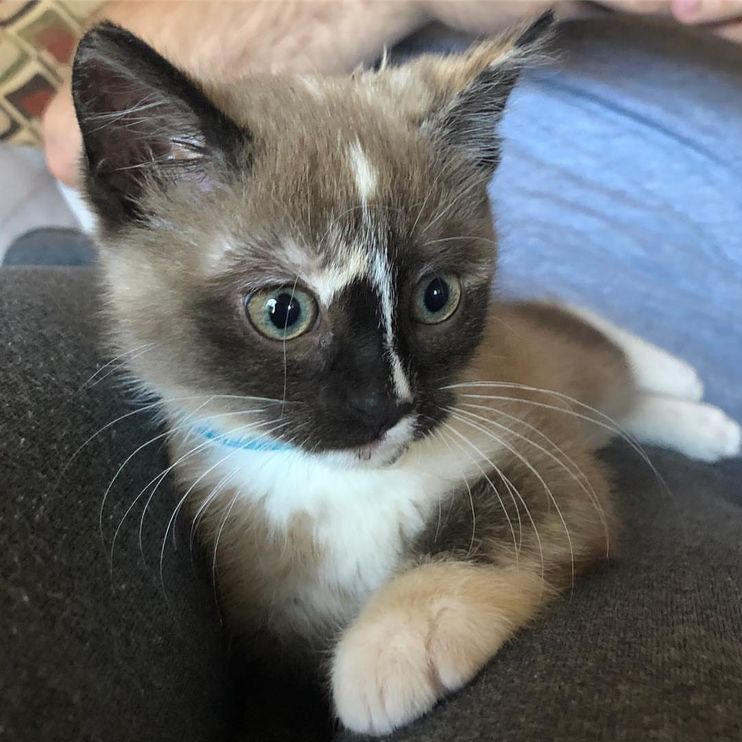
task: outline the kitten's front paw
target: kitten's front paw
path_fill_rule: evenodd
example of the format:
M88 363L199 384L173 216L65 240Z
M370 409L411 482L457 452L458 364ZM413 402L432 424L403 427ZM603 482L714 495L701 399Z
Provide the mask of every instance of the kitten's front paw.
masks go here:
M466 620L457 622L456 617L442 609L436 613L422 607L417 610L400 610L372 621L364 620L352 627L342 639L336 651L332 675L333 695L337 714L344 725L356 733L383 735L425 714L447 692L461 687L473 677L489 657L489 651L482 652L481 638L466 636ZM465 618L457 611L460 620Z
M426 642L427 628L401 616L350 629L337 648L332 675L333 694L337 714L343 724L354 732L382 735L420 716L430 709L443 692L443 688L429 660Z
M355 732L378 735L386 734L424 714L446 693L457 689L469 682L519 626L531 618L550 593L540 576L525 570L475 566L460 562L440 562L419 566L396 577L376 592L358 618L345 633L336 649L332 671L332 688L336 711L344 725Z

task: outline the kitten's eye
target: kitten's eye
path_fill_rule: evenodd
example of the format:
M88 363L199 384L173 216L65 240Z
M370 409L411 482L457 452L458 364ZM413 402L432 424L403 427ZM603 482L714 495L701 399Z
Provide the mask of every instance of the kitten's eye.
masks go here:
M311 329L317 316L317 303L311 295L301 289L290 286L257 291L246 299L246 310L250 321L259 332L270 339L281 340L288 340L296 338Z
M428 324L440 323L447 319L456 311L461 299L461 285L459 280L456 276L449 274L426 276L419 284L415 295L413 307L413 316L417 321Z

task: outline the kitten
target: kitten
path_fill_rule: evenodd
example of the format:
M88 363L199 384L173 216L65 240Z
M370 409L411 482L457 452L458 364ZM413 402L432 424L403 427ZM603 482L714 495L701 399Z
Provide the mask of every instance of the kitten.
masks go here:
M74 64L73 94L84 141L86 190L100 221L98 234L115 341L146 389L158 394L170 426L172 468L213 565L231 630L259 653L297 665L317 663L330 676L336 713L346 726L360 733L384 734L430 710L438 698L468 682L514 633L612 550L615 519L607 472L593 453L615 433L614 418L636 435L712 460L739 451L739 428L715 409L699 403L701 388L695 373L682 362L593 316L541 303L501 303L490 298L497 246L485 187L501 156L496 126L521 67L537 50L549 19L451 57L422 57L402 67L360 72L351 77L254 76L237 85L195 84L137 38L112 25L101 25L82 38Z

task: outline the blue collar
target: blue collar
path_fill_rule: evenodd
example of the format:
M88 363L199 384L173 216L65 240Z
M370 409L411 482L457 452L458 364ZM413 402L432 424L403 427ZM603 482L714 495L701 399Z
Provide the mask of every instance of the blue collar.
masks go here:
M249 451L275 452L280 451L287 451L292 449L292 445L277 441L264 437L230 437L226 434L218 433L204 426L198 426L196 429L201 435L222 445L227 447Z

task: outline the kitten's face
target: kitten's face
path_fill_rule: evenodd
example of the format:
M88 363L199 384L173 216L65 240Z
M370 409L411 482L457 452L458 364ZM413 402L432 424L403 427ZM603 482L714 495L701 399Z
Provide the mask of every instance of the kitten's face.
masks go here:
M450 392L445 390L477 349L486 316L495 252L485 184L497 160L496 121L515 77L503 62L519 50L513 41L479 48L464 58L420 61L407 67L345 79L259 78L205 96L143 44L108 26L84 38L75 64L75 100L86 144L89 195L101 218L100 240L118 339L136 374L165 398L180 398L174 406L206 418L219 431L273 438L347 461L389 463L415 438L429 433L445 418Z
M477 347L487 307L494 249L484 186L475 174L465 181L449 172L434 148L369 116L365 129L317 128L308 139L300 122L275 137L265 130L265 153L254 158L244 191L223 193L240 216L211 225L218 235L199 235L197 243L220 244L175 321L190 324L190 340L202 351L190 375L204 393L214 389L216 380L225 392L287 401L282 407L272 406L269 416L281 417L283 436L311 451L352 450L363 456L392 456L416 435L423 435L442 419L449 394L442 390ZM291 166L276 167L281 158ZM374 449L382 438L388 445Z

